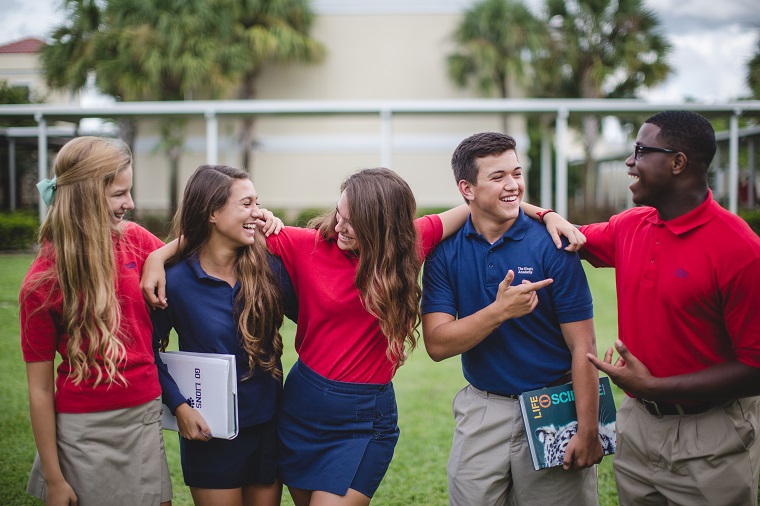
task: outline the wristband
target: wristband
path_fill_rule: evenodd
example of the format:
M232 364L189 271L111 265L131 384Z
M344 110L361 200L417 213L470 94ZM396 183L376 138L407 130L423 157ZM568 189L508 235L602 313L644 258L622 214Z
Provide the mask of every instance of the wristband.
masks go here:
M557 212L551 209L548 209L542 212L537 212L536 215L537 213L539 223L544 223L544 217L546 214L555 212Z

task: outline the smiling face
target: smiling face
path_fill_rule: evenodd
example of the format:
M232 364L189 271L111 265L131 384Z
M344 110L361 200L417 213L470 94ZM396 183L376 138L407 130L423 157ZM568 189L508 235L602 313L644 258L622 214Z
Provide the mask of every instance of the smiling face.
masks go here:
M335 231L337 235L337 246L343 251L357 251L359 248L359 244L356 238L355 233L350 221L348 202L346 191L343 191L338 201L336 208L336 222Z
M629 176L632 180L629 186L635 204L659 208L666 204L673 195L675 182L673 174L673 166L677 153L670 153L651 151L642 151L638 160L633 153L626 160ZM660 127L650 123L644 123L639 130L636 140L636 145L667 149L672 149L672 147L664 145L657 138L660 132Z
M111 227L116 228L123 220L126 212L134 209L134 203L131 196L131 192L133 177L132 168L130 166L119 172L112 183L106 189L106 194L111 215Z
M229 198L223 207L214 211L209 219L212 226L211 240L217 240L227 244L234 249L254 243L256 230L255 221L263 216L257 205L257 196L252 182L248 179L236 179L231 185Z
M463 180L459 183L460 191L469 204L473 219L498 226L510 226L519 215L520 204L525 190L525 185L520 164L514 150L508 150L498 155L494 155L478 158L476 162L478 167L477 184L473 184Z

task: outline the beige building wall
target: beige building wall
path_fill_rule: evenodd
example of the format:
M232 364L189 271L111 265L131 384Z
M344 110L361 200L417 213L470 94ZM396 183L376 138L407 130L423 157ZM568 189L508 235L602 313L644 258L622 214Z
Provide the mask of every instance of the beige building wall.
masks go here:
M451 37L464 11L474 0L313 0L312 5L317 18L311 35L326 47L325 61L314 65L278 65L266 67L257 83L257 99L328 100L413 100L470 98L478 96L472 91L456 87L448 77L446 59L454 49ZM255 124L255 145L248 168L263 204L271 208L297 210L332 207L338 198L340 182L357 169L381 166L382 121L378 115L367 115L287 116L257 116ZM499 115L396 115L391 119L392 153L388 166L405 178L413 189L419 207L449 207L461 202L450 168L450 153L463 138L478 131L503 129ZM135 199L139 212L152 214L165 212L169 206L169 173L167 157L162 153L157 119L141 118L135 148ZM0 54L0 78L25 83L47 95L36 54ZM206 162L206 126L203 117L189 120L179 176L181 196L186 180L197 166ZM219 117L219 163L241 166L240 143L241 117ZM527 149L527 136L521 118L513 118L508 132L516 137L521 151ZM80 98L60 93L48 94L48 103L79 103Z
M315 65L283 65L267 67L257 83L257 99L331 100L397 100L468 98L478 95L454 86L447 73L446 58L454 49L451 38L467 1L391 1L314 1L317 18L311 35L326 46L327 53L323 62ZM257 117L255 125L256 144L249 169L262 203L271 208L298 210L334 206L339 194L339 185L346 176L360 168L381 166L381 121L377 115L334 115L330 116L307 116ZM502 119L496 115L395 115L392 120L393 149L390 167L407 180L414 191L419 207L449 207L461 202L450 168L450 154L462 139L475 132L502 129ZM154 153L159 141L154 128L143 124L137 150L136 200L139 207L148 212L165 209L168 184L165 157ZM180 180L184 183L197 165L205 162L205 123L198 121L189 126ZM237 140L240 130L240 118L221 118L219 122L220 142L219 162L240 166L241 155ZM528 148L524 125L517 121L513 134L521 147Z
M77 96L61 92L51 92L47 87L44 79L40 71L39 60L38 55L31 53L0 53L0 79L5 81L12 86L17 86L28 87L37 98L42 98L49 103L76 103Z

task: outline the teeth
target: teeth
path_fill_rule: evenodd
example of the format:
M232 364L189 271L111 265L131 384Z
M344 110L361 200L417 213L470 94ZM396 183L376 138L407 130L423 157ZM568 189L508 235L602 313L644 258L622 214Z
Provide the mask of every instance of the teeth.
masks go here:
M628 175L630 179L638 180L639 178L639 176L631 174Z
M244 229L252 231L255 230L256 227L255 224L244 224L243 227Z

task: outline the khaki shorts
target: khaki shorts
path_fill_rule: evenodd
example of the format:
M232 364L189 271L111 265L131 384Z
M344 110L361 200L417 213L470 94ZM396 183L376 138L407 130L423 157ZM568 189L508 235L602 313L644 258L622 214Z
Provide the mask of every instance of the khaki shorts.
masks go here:
M130 408L101 412L77 414L56 413L58 455L63 476L76 493L79 506L114 506L157 505L172 499L172 491L161 428L161 402L159 398L142 405ZM28 493L44 501L46 489L38 454L34 462L27 488Z
M617 447L613 462L620 505L707 505L711 506L732 505L757 505L758 475L760 471L760 445L756 441L760 424L760 397L751 397L727 402L700 414L656 417L648 412L639 402L626 397L621 404L617 416Z
M532 465L529 449L518 400L493 395L469 385L458 392L454 400L453 407L456 426L448 467L449 499L452 506L470 506L477 505L500 506L505 504L566 506L594 506L598 504L597 478L597 466L581 470L565 470L559 467L535 471Z

